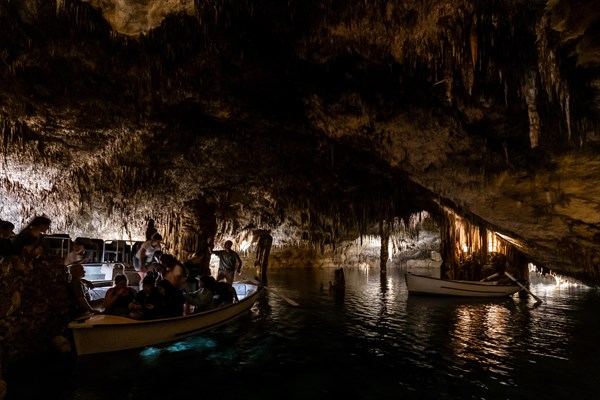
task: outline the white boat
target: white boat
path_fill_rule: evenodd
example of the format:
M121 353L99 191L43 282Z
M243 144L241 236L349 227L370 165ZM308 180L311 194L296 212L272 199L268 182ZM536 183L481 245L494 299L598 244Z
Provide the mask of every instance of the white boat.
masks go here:
M418 294L461 297L501 297L513 295L523 288L516 284L505 285L492 281L471 281L442 279L409 273L405 273L405 277L409 294Z
M99 314L84 320L71 322L68 326L71 330L76 352L79 356L98 353L112 352L149 346L176 341L181 339L232 321L250 310L262 292L263 287L254 283L235 282L234 285L240 301L211 310L179 317L150 320L136 320L124 317Z

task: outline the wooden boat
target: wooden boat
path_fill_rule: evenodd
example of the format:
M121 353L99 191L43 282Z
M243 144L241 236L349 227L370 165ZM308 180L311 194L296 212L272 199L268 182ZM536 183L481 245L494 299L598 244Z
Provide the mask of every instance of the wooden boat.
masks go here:
M124 317L99 314L81 321L73 321L69 325L73 338L77 355L84 355L109 352L138 348L176 341L181 339L232 321L250 310L262 292L263 286L254 283L234 282L234 286L238 295L238 302L207 311L180 317L151 320L136 320Z
M513 295L522 289L519 285L505 285L492 281L471 281L442 279L409 273L405 273L405 277L409 294L417 294L460 297L501 297Z

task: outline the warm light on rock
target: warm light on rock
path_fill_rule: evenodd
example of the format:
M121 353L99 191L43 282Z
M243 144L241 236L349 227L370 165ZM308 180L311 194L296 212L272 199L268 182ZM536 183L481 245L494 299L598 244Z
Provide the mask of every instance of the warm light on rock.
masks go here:
M194 15L194 0L85 0L81 2L88 2L93 6L101 11L105 18L108 20L115 31L126 35L130 35L134 36L146 33L152 29L158 27L168 15L180 13L181 12L190 15Z

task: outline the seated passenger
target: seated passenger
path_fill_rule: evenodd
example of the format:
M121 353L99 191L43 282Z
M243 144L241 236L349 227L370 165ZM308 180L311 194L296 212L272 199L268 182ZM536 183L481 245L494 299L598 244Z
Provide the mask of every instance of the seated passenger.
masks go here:
M156 278L152 272L148 272L142 282L142 289L136 295L133 302L129 304L130 311L129 316L130 318L139 319L151 319L156 318L162 300L155 283Z
M163 269L163 278L169 281L176 289L181 290L185 288L186 284L187 274L185 269L179 260L177 260L174 256L167 254L163 254L160 259Z
M87 281L82 278L85 276L85 268L80 264L72 264L69 269L70 279L68 286L69 316L69 320L74 320L89 312L95 314L100 312L94 307L97 307L102 303L103 299L91 300L87 289L88 287Z
M134 301L137 292L135 289L128 287L128 280L126 276L122 274L117 274L114 279L114 286L108 289L104 300L105 314L123 316L129 316L129 304Z
M214 303L213 298L215 295L215 288L216 280L212 276L207 275L199 277L199 284L200 288L197 290L184 295L185 300L191 305L194 306L194 312L199 312L208 310L214 307Z
M71 264L78 263L83 264L91 260L86 259L85 254L86 249L84 243L81 239L77 239L72 243L70 251L65 258L64 262L66 266Z
M213 299L215 306L219 306L233 303L238 301L237 293L232 285L223 281L219 281L221 282L216 282L215 287L215 295Z
M160 308L157 313L157 318L166 318L182 316L183 314L185 300L181 291L173 286L168 279L164 279L157 283L157 287L162 299Z

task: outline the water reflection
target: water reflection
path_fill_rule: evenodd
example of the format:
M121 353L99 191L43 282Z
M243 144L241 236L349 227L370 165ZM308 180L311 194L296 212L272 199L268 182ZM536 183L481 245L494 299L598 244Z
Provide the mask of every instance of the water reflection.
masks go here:
M64 372L66 383L60 399L101 399L114 397L114 388L120 388L122 398L144 399L189 397L198 390L198 379L182 379L182 371L192 371L212 388L228 388L231 395L219 393L224 398L270 399L284 396L291 399L340 396L355 399L396 399L400 397L426 399L492 399L592 397L600 387L600 367L593 356L600 353L600 319L596 317L600 304L600 294L588 288L559 286L548 289L545 282L534 283L530 289L538 295L543 293L544 304L534 308L532 298L482 299L460 299L408 296L402 269L388 269L386 274L357 268L345 270L346 284L342 294L327 290L334 269L271 271L268 286L301 304L294 308L284 300L266 291L250 314L231 324L177 343L81 360L73 370ZM161 389L147 383L150 376L161 376L163 381L179 382ZM18 392L13 398L31 398ZM23 382L32 387L29 375Z

